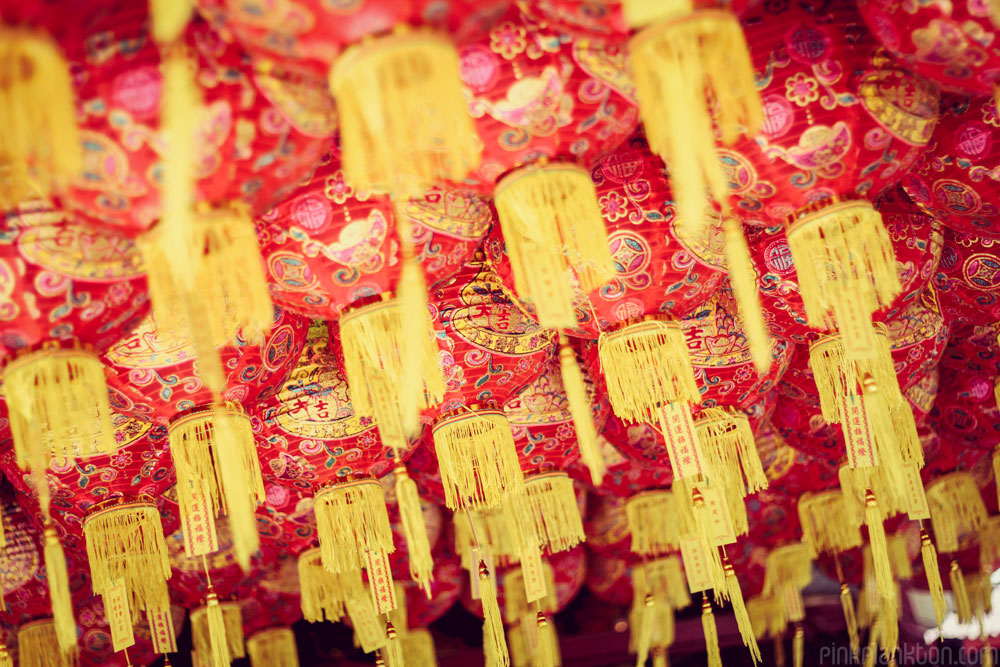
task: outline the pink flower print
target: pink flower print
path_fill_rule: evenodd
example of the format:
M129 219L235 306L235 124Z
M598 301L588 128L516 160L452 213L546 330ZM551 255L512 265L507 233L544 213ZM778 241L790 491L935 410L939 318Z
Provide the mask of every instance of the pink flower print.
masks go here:
M818 83L814 78L810 77L800 72L786 79L786 98L801 107L803 107L819 98Z

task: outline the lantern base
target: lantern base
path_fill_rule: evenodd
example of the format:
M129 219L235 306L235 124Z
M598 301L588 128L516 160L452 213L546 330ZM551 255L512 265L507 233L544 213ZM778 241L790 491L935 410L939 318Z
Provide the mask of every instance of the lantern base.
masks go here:
M574 292L570 275L574 275L585 295L615 277L614 265L608 246L606 229L589 172L575 165L543 163L518 169L502 179L495 188L495 202L518 293L534 303L540 325L550 328L571 328L577 325Z
M48 197L52 190L61 188L80 173L82 162L73 89L68 66L58 46L49 38L33 30L0 27L0 41L4 46L0 61L0 124L5 130L0 138L0 208L10 211L26 200Z
M565 551L584 541L585 535L572 479L565 472L551 472L527 477L524 482L525 494L513 501L519 504L516 520L525 530L525 538L550 553Z
M598 341L598 349L601 366L606 376L609 401L616 415L631 422L657 423L661 406L673 402L696 404L701 400L683 331L678 323L654 319L648 319L610 332L602 332Z
M446 504L452 511L466 508L485 509L499 507L505 499L523 493L524 483L509 422L503 411L494 409L481 409L474 411L462 411L441 420L433 428L434 443L445 493Z
M454 47L448 40L424 33L398 31L394 34L365 41L349 48L339 58L330 71L330 86L339 112L344 171L349 181L360 191L389 192L405 196L417 195L438 180L459 181L480 162L482 148L467 110L459 75L459 57Z

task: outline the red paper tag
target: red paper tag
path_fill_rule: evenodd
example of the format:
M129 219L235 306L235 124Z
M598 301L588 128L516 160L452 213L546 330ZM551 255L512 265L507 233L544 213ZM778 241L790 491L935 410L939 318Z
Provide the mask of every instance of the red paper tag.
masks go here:
M660 427L667 446L668 454L675 478L685 478L702 474L702 464L698 450L694 427L689 408L685 403L672 402L660 407L659 412Z
M916 464L905 464L901 470L904 486L904 495L909 519L913 520L930 519L930 512L920 474Z
M154 652L161 654L173 653L177 652L176 639L172 619L169 608L165 610L147 610L147 620L150 630L153 647Z
M126 589L123 583L118 583L111 587L103 596L106 618L110 626L113 648L116 652L132 646L135 642L131 617Z
M363 651L369 653L385 646L386 638L384 625L376 614L374 606L370 598L362 596L347 600L345 604L347 612L355 631L355 636Z
M692 536L682 538L680 544L683 563L690 592L695 593L710 589L712 585L708 567L707 556L701 543L697 537Z
M849 466L853 468L870 467L877 465L877 458L874 447L873 433L865 406L863 396L850 394L845 396L842 405L842 429L845 439Z
M202 481L195 481L186 488L189 498L188 506L189 510L182 523L185 553L186 557L194 557L209 554L219 550L218 541L210 496L207 488L207 484ZM178 493L184 492L178 484Z
M730 511L721 489L707 485L698 485L703 497L711 519L712 533L716 545L736 543L736 536Z
M543 566L540 552L537 546L523 548L520 555L521 563L521 568L527 602L530 603L545 597L547 593Z
M396 609L397 605L391 570L387 555L381 552L365 551L366 566L370 588L375 605L378 614L386 614Z

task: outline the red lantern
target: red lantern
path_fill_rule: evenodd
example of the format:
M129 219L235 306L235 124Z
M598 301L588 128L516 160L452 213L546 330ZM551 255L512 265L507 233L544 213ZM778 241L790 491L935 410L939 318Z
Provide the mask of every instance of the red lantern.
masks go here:
M1000 190L995 172L997 149L993 145L996 128L1000 123L996 105L992 98L958 98L947 101L930 147L913 169L903 179L902 184L915 202L933 212L937 218L953 229L974 235L997 236L992 219L1000 213Z
M975 95L992 95L1000 75L1000 56L992 46L996 36L995 15L989 5L972 2L961 2L944 5L904 6L883 0L859 0L858 7L872 33L889 52L909 68L941 85L943 89Z
M941 384L934 417L935 429L954 448L977 448L990 451L994 448L1000 428L1000 421L994 389L997 378L1000 374L1000 363L995 330L991 327L956 326L940 364Z
M948 320L964 324L988 324L1000 320L1000 245L989 237L949 231L945 231L945 243L934 279L940 298L942 311Z
M404 213L403 227L410 236L428 284L433 286L453 276L472 256L476 246L489 229L493 218L489 205L478 197L438 188L394 206L388 196L358 192L345 178L337 149L320 164L311 179L258 219L257 230L274 301L292 311L322 319L336 318L347 307L397 290L403 261L396 212Z

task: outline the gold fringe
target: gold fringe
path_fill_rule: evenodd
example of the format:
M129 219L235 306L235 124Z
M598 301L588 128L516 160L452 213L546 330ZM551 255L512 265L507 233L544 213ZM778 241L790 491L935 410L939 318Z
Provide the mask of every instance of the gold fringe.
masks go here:
M5 130L0 137L0 207L6 210L15 208L19 202L40 197L47 198L53 190L60 190L82 170L81 143L76 122L76 108L73 88L68 65L56 42L49 36L29 29L0 26L0 124Z
M760 651L746 607L741 588L733 567L726 557L723 564L726 577L725 597L730 601L744 645L748 648L755 664L760 664L762 660Z
M535 304L539 324L549 328L565 328L577 326L570 274L576 277L584 293L589 293L613 278L615 274L603 219L593 183L587 170L572 164L542 164L518 169L502 179L495 188L495 205L512 267L517 292Z
M725 574L714 534L713 522L709 509L699 488L694 486L692 492L687 493L688 485L684 480L675 480L674 488L681 493L684 500L677 503L682 509L680 513L683 518L684 513L689 513L693 518L694 533L682 529L682 534L692 534L698 537L705 555L707 565L713 588L718 594L725 590L726 583ZM692 525L689 519L685 524ZM691 499L689 504L687 498Z
M653 490L631 496L626 502L626 517L631 537L631 552L646 556L654 556L678 549L680 544L681 532L677 514L677 503L673 493L666 490Z
M992 572L995 568L995 564L1000 558L1000 515L995 515L988 518L978 532L978 539L980 547L980 567L982 572Z
M344 618L346 601L363 593L364 589L359 570L353 570L340 574L331 573L323 566L320 554L320 549L316 547L302 552L298 559L299 583L303 616L307 622L320 622L324 620L335 622Z
M947 609L938 562L937 553L931 540L925 529L921 527L920 533L921 537L921 555L933 607L935 617L939 630L943 621Z
M1000 446L997 446L994 450L992 456L992 466L994 474L994 482L997 487L998 505L1000 505ZM1000 379L999 377L997 386L1000 387ZM998 398L998 405L1000 405L1000 398Z
M657 422L659 407L665 403L678 401L695 404L701 401L683 331L677 322L650 319L609 332L602 332L597 343L601 366L606 376L609 400L617 416L632 422Z
M483 509L497 507L510 495L523 493L524 483L509 422L502 410L482 409L473 412L461 412L441 420L434 425L433 436L447 506L454 510L465 508Z
M72 653L66 654L58 650L58 641L53 621L49 619L43 619L20 626L17 637L17 645L20 667L72 667L76 664L75 657Z
M425 306L417 315L417 322L408 322L404 317L410 304L398 298L379 301L345 312L340 320L340 333L344 354L344 372L351 392L352 406L358 415L375 416L384 444L398 450L405 449L409 438L419 432L419 412L440 402L444 394L444 381L438 362L434 331ZM418 327L413 329L404 328L404 324Z
M133 613L142 610L170 608L166 581L172 576L158 508L151 500L140 499L132 501L123 501L105 506L98 505L86 518L83 526L94 594L105 595L118 582L125 586Z
M721 656L715 619L713 614L711 602L706 594L703 593L702 604L702 623L706 646L708 667L722 667Z
M878 658L877 644L878 638L878 627L876 624L869 633L869 641L865 655L864 667L874 667L875 663Z
M874 467L854 468L844 465L837 471L849 520L857 527L865 521L866 503L866 494L871 489L878 501L878 508L883 521L907 511L905 499L898 493L898 488L892 486L888 480L888 471L882 466Z
M112 452L118 448L110 418L111 413L103 363L93 352L81 349L67 349L50 346L17 357L3 369L3 380L17 464L22 468L43 472L47 469L50 455L69 458ZM42 509L47 513L47 497Z
M394 34L363 41L345 51L331 69L329 83L339 111L344 172L358 190L373 192L391 191L400 196L418 195L437 180L460 181L480 162L482 149L466 107L459 75L458 54L449 40L425 33L398 30Z
M753 67L742 29L735 15L727 11L702 9L695 10L686 2L671 6L676 9L670 19L644 29L631 39L629 60L644 128L651 148L669 165L671 187L678 205L679 223L691 230L701 230L711 216L706 194L724 205L727 200L726 178L716 153L714 126L721 131L723 143L732 144L742 132L753 137L763 124L762 104L755 84ZM716 103L709 110L706 96L711 96Z
M14 667L13 659L10 654L6 645L0 643L0 667Z
M530 657L521 623L507 627L507 642L509 646L509 652L512 667L531 667L530 662Z
M878 593L883 598L889 598L895 590L886 537L882 523L883 519L874 493L867 491L866 498L865 522L868 528L870 545L872 554Z
M168 44L177 40L181 33L185 28L193 10L194 4L192 0L149 0L153 38L159 44Z
M779 593L786 587L791 587L797 590L803 589L810 583L812 576L812 555L807 545L800 542L785 545L774 548L766 555L765 576L763 587L763 595L779 597Z
M706 408L695 422L699 450L703 458L706 476L711 480L734 480L723 484L725 491L736 490L741 498L768 487L768 482L756 446L752 430L746 415L740 412L732 412L719 408Z
M403 635L402 640L404 654L408 656L411 663L423 667L437 667L436 653L433 638L430 632L424 628L417 628L410 630Z
M600 447L591 409L591 402L583 374L566 336L560 333L559 354L562 382L577 438L577 445L581 459L588 469L593 486L600 486L606 471L606 465Z
M963 472L955 472L943 476L930 483L926 489L926 495L931 515L931 523L939 552L952 553L959 550L961 537L979 530L987 519L987 513L977 485L971 474Z
M409 219L406 215L397 213L399 232L402 247L403 263L396 291L401 330L410 334L402 336L398 350L401 362L400 377L397 392L400 396L401 426L405 437L420 436L422 429L420 414L425 403L439 403L444 394L444 381L439 361L435 330L429 316L427 287L423 271L414 253L409 230L405 228Z
M849 586L845 583L840 583L840 595L844 617L849 639L849 644L852 655L856 662L860 647L860 641L857 618L855 610L853 598Z
M550 553L565 551L584 541L585 537L582 519L576 497L573 480L564 472L549 472L526 477L524 487L526 493L512 500L516 507L516 521L526 534L525 538Z
M876 624L879 644L882 648L883 657L888 661L892 659L898 647L899 628L898 623L898 602L899 592L897 586L891 598L880 598L880 602Z
M837 554L862 545L861 531L848 512L843 492L838 489L820 492L810 492L801 497L798 503L798 512L804 540L816 554L825 552Z
M266 629L255 634L247 641L247 651L249 655L251 667L272 667L276 665L283 667L298 667L299 663L294 634L291 628L280 627Z
M779 638L787 623L787 615L783 601L772 595L759 595L747 600L747 611L755 636L759 639L767 637Z
M671 608L678 609L686 607L691 603L691 599L679 557L675 555L653 560L646 560L641 564L634 566L632 570L633 582L633 589L638 598L642 598L647 594L652 594L657 601L665 601Z
M64 553L54 527L48 525L44 530L44 559L54 625L60 650L64 653L69 653L75 650L77 643L76 623L74 616L69 586L68 570Z
M487 667L509 667L510 659L505 639L502 620L494 584L490 578L490 573L484 561L480 560L478 567L478 574L480 582L480 595L484 616L483 635L483 642Z
M887 537L887 551L891 567L892 574L897 581L908 580L912 579L912 567L909 557L905 540L901 537L893 535Z
M259 537L255 512L257 503L264 503L265 495L253 432L249 418L240 410L231 404L224 406L215 406L208 415L194 416L191 422L184 422L176 433L185 441L187 454L200 447L202 451L193 458L204 457L204 446L210 445L214 462L217 493L221 493L219 501L213 500L213 504L225 506L237 561L245 572L249 569L250 557L259 550ZM211 490L211 474L199 471L207 476L202 478ZM173 448L174 431L172 427L170 437ZM196 485L200 481L195 479L191 483Z
M208 667L228 667L233 658L229 650L229 642L226 632L227 628L222 608L214 591L210 587L205 605L191 613L192 639L195 649L202 658L208 662Z
M395 491L407 549L411 579L423 589L429 600L431 596L431 583L434 579L433 570L433 558L416 484L408 475L404 466L398 464L395 469Z
M537 647L532 667L557 667L561 665L558 637L554 623L545 616L542 612L538 611L536 621L538 638Z
M757 274L752 262L742 228L738 220L728 216L723 222L725 237L725 247L730 284L738 304L740 317L756 370L760 374L766 373L772 361L772 342L765 323L757 285Z
M643 605L641 609L637 611L639 625L638 628L637 638L635 641L637 658L636 663L637 667L644 665L648 657L652 642L654 628L655 614L655 601L653 595L647 593L643 598ZM637 595L634 595L634 600L639 599Z
M973 619L973 612L963 573L960 568L957 560L952 560L949 573L956 613L960 623L971 623Z
M314 498L314 508L323 566L331 572L341 573L364 568L364 553L371 552L389 554L395 551L382 485L375 479L363 479L356 481L336 484L319 491Z
M889 305L901 291L891 239L882 222L881 214L868 201L850 201L837 203L804 213L788 225L787 238L795 265L800 267L799 286L809 325L822 330L840 329L843 333L849 329L848 315L854 320L868 320L873 312ZM847 336L846 345L850 347L856 342L852 336Z
M801 624L796 624L793 636L793 663L794 667L803 667L804 663L804 632Z
M658 648L653 650L652 654L653 658L653 667L669 667L669 658L666 649Z

